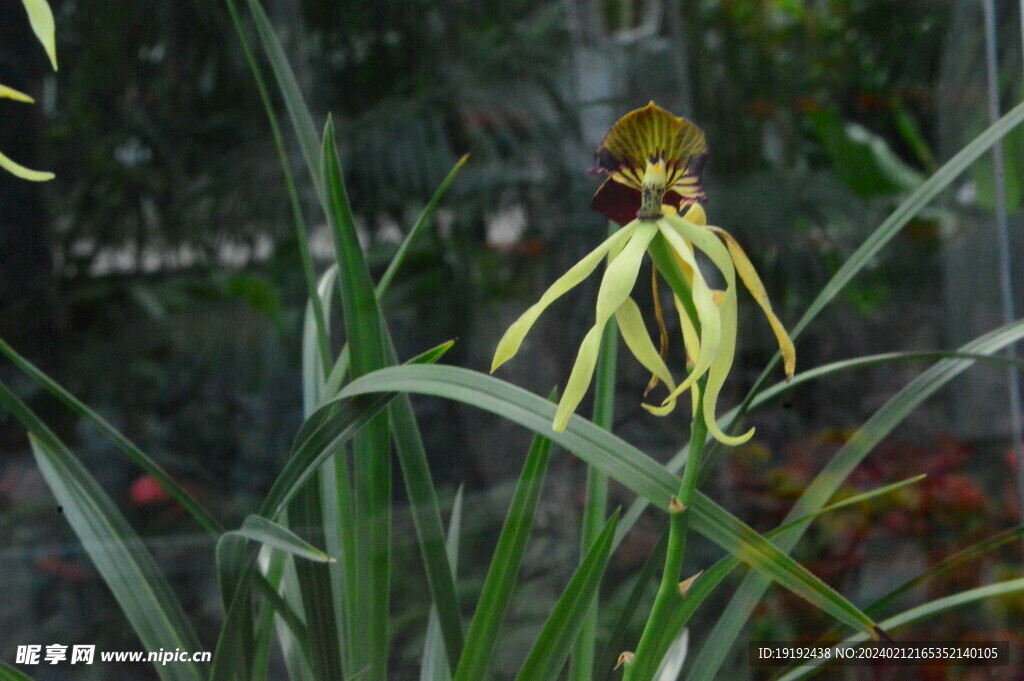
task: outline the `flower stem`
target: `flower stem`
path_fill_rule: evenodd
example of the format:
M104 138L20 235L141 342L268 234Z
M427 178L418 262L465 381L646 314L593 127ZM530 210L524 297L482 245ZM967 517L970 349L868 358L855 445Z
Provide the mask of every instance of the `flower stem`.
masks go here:
M660 663L659 651L664 651L666 642L662 641L663 625L672 609L685 597L680 591L680 578L688 532L689 510L696 490L707 432L703 411L702 400L698 400L693 416L688 457L678 493L671 500L669 508L670 524L664 571L654 603L632 660L625 664L623 681L650 681ZM706 377L698 382L701 396L705 388Z

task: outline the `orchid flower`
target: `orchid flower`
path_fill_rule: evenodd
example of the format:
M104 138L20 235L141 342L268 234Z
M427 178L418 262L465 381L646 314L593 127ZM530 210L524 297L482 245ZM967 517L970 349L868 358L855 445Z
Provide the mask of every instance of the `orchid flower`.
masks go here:
M33 31L44 48L55 71L57 67L54 18L51 10L46 0L21 0L28 14L29 20ZM32 170L19 164L0 152L0 167L20 178L32 181L46 181L54 178L54 174L49 172ZM0 98L5 98L20 102L32 103L35 101L30 96L13 88L0 84Z
M492 372L516 354L529 330L547 307L585 279L607 258L608 263L598 292L595 323L584 338L555 415L553 429L561 432L588 390L596 366L603 329L614 315L624 342L633 355L653 376L651 385L662 381L670 392L660 404L643 404L650 413L663 416L673 411L678 396L689 390L694 409L701 405L709 434L726 445L739 445L752 437L753 429L739 436L726 435L716 423L717 400L734 361L737 331L737 274L764 312L779 343L787 378L791 378L795 369L795 347L773 310L765 289L753 265L736 240L725 230L707 224L701 176L708 154L703 132L690 121L673 115L652 103L625 116L612 127L597 151L597 171L608 175L590 206L623 226L553 283L544 294L510 326L498 344L491 367ZM666 338L655 287L655 309L663 336L662 351L657 350L648 333L639 308L631 296L644 257L655 238L665 241L690 288L687 302L674 295L690 372L680 383L675 380L665 362ZM724 279L725 290L713 290L696 259L697 250L705 254ZM702 395L699 379L707 377Z

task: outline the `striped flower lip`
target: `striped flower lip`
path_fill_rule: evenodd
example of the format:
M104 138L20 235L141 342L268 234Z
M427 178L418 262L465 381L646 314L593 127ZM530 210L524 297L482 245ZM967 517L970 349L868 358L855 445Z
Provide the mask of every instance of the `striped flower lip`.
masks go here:
M690 170L701 165L707 153L703 135L694 125L651 104L622 118L604 140L597 156L610 175L595 200L604 192L626 223L553 283L544 294L511 325L497 345L491 368L492 372L516 355L533 324L552 303L586 279L604 260L608 260L596 300L595 323L584 338L555 414L553 429L562 432L588 390L595 370L604 329L613 316L627 348L653 376L647 392L660 381L669 393L659 404L642 404L651 413L662 417L672 412L679 396L689 390L695 414L701 406L708 431L715 439L730 446L744 443L753 435L753 430L733 437L720 430L716 417L717 401L733 363L737 337L737 277L751 293L766 316L778 342L788 379L795 371L795 347L774 311L758 274L737 241L725 230L707 224L698 173L686 179ZM631 295L646 253L655 243L668 249L688 286L687 301L672 296L680 325L688 375L681 381L676 381L666 363L668 340L657 293L658 270L653 268L656 319L662 335L660 352L650 337L640 309ZM705 255L725 283L724 290L714 290L698 264L697 251Z
M708 151L703 131L690 121L674 115L650 102L647 106L629 113L618 121L607 134L595 154L596 166L592 173L609 175L593 198L590 207L623 226L638 216L643 204L644 179L649 168L661 167L665 175L663 196L656 199L658 204L667 203L683 210L694 203L705 203L707 199L700 180L708 157Z

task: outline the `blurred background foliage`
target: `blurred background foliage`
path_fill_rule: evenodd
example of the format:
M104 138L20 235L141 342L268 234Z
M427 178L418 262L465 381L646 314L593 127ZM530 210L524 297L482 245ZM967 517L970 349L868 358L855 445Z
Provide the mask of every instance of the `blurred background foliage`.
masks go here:
M841 261L901 198L985 125L980 9L950 0L381 0L377 2L266 0L301 86L317 115L334 114L350 196L378 276L423 205L461 155L472 154L385 303L402 357L456 336L452 362L484 370L499 333L545 285L597 242L607 226L586 206L599 181L588 174L592 151L615 118L651 99L703 126L713 155L706 175L710 219L728 228L751 254L784 321L791 325ZM0 100L0 146L31 167L54 169L57 181L29 186L0 175L0 333L206 497L225 518L241 518L271 478L301 418L297 342L305 291L284 183L262 105L224 5L219 2L56 0L60 72L46 74L42 55L24 45L20 1L0 0L0 80L33 93L42 106L28 108ZM944 250L969 228L990 229L991 171L978 165L948 200L921 215L800 343L801 367L882 350L950 347L957 334ZM741 457L710 483L712 493L731 499L742 517L776 508L785 483L800 486L794 448L809 457L821 438L857 423L917 369L911 366L846 377L801 390L756 417L761 466L773 476L752 495ZM450 404L418 404L439 479L467 483L486 499L518 464L527 436L507 424ZM36 395L38 411L77 442L84 458L154 537L188 531L187 523L96 435ZM588 306L566 303L537 326L534 343L504 377L539 393L562 381L588 317ZM0 506L10 518L35 518L57 542L69 533L38 499L43 495L18 427L0 414ZM682 419L651 422L637 400L648 378L638 367L622 363L616 429L655 454L674 452L687 425ZM748 301L741 306L741 344L730 398L739 398L770 356L772 335ZM961 436L945 402L924 408L899 435L923 451ZM32 562L25 610L47 611L48 585L90 569L80 558L45 555L49 571ZM1000 3L1006 107L1020 96L1019 22L1014 3ZM918 532L931 510L909 502L880 521L893 532ZM325 264L331 248L308 183L302 182L303 203L314 226L313 253ZM1018 208L1023 135L1008 136L1012 210ZM578 466L567 459L562 499L580 503ZM0 546L34 542L13 522L3 522ZM999 432L961 445L994 452L1002 471ZM1010 521L1005 508L970 507L998 529ZM976 462L978 489L998 499L1002 488ZM927 455L904 474L946 471ZM554 511L550 532L576 517ZM544 544L568 557L576 545ZM293 167L300 168L297 146L288 139ZM963 475L972 475L970 457L960 457Z

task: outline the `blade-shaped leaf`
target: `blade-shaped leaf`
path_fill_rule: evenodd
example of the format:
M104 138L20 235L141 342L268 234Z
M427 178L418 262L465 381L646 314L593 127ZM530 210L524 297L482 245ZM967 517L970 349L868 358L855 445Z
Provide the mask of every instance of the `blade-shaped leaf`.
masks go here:
M280 550L294 556L318 562L334 562L335 559L303 539L287 528L259 515L250 515L245 520L241 528L228 534L233 535L261 543L272 548Z
M178 601L147 550L113 503L88 472L54 436L30 434L30 440L39 468L56 498L63 508L64 514L147 650L170 649L200 650L198 640ZM170 665L154 665L157 672L164 681L198 681L203 676L193 662Z
M849 475L878 444L926 399L974 363L970 358L952 358L938 362L914 379L876 411L832 458L810 484L787 515L786 523L814 513L824 505ZM696 659L688 678L699 679L714 677L756 603L760 600L768 584L760 575L750 574L744 579L716 624ZM984 335L960 348L963 353L993 354L1024 337L1024 320L1001 328ZM783 552L791 551L806 530L805 525L779 538L777 545Z
M271 22L259 0L248 0L248 5L254 20L261 43L282 96L296 135L302 155L315 187L327 212L326 196L319 162L321 149L316 125L303 97L297 80Z
M741 562L737 558L730 556L717 561L711 568L704 571L692 585L685 600L679 602L662 624L663 633L658 650L660 654L665 654L673 639L683 631L693 614L710 594ZM876 497L891 493L896 490L922 480L925 476L919 475L860 494L848 497L819 510L815 513L774 529L764 536L768 539L773 539L799 527L810 520L855 504L864 502ZM868 613L874 612L869 608L864 609Z
M888 630L893 630L899 627L927 619L956 608L990 598L1024 591L1024 578L1019 578L972 589L931 601L884 620L881 625ZM778 681L796 681L807 677L818 671L823 659L815 663L806 664L783 675ZM838 646L852 646L865 641L864 637L855 634L841 642Z
M486 678L487 669L495 648L507 608L515 589L516 580L532 525L546 472L551 448L551 441L538 435L534 440L523 468L492 558L454 677L454 681L473 681Z
M1000 366L1006 366L1024 370L1024 361L993 355L972 352L950 351L910 351L878 354L837 361L795 375L791 381L781 381L759 392L750 404L751 408L759 406L808 382L819 380L838 373L893 363L960 358ZM616 547L618 545L649 505L649 501L642 497L635 500L630 506L619 525L616 540ZM682 469L688 457L688 448L684 448L665 464L666 469L674 473ZM735 420L739 411L738 406L720 418L721 425Z
M629 444L578 416L571 418L565 432L554 432L549 425L555 409L546 400L491 376L455 367L423 366L405 366L384 369L350 383L338 396L345 397L391 390L427 394L456 400L492 412L548 437L589 463L600 468L622 484L652 501L661 508L666 508L679 485L678 479L659 464ZM705 496L698 492L692 507L694 528L731 553L738 555L750 565L838 619L858 629L870 632L874 630L874 623L852 604L758 534Z
M20 671L1 662L0 663L0 681L34 681L33 679Z
M432 605L428 621L421 664L420 681L451 681L451 672L447 659L437 608ZM452 576L455 580L458 558L458 548L461 531L463 488L460 486L456 493L452 508L446 543L446 550L448 561L452 568Z
M553 681L557 678L569 655L572 644L579 632L579 626L598 591L607 564L618 516L618 511L612 516L578 568L557 602L521 669L515 681Z
M120 449L135 463L158 481L162 488L187 510L198 523L210 534L216 536L224 531L219 522L201 505L179 485L151 458L124 436L97 413L79 400L37 367L17 352L1 338L0 351L23 372L63 403L75 413L89 421L116 446ZM29 423L23 420L22 424L29 430L33 430Z
M343 554L342 561L355 561L357 583L346 582L348 597L356 599L359 622L358 629L349 621L346 653L353 668L369 667L371 680L386 681L391 569L391 437L387 415L382 414L369 421L353 441L352 492L343 491L355 522L355 555ZM384 321L358 237L338 158L332 120L328 118L322 142L321 167L338 272L338 282L351 360L350 372L354 378L387 365Z
M378 298L383 298L401 266L405 261L413 244L428 225L441 200L458 173L469 159L469 154L465 154L454 166L436 190L397 250L379 281L376 289Z

